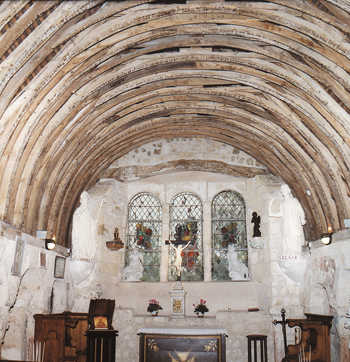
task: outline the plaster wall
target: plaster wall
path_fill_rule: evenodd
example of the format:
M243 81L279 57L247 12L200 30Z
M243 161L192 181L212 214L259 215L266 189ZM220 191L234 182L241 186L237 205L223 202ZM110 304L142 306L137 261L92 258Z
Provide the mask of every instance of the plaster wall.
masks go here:
M72 300L68 281L64 278L62 279L54 278L54 272L56 256L67 256L67 249L59 247L54 251L45 250L44 241L19 231L4 223L0 223L0 341L1 345L0 354L1 358L25 360L33 342L34 326L34 320L33 315L37 313L59 313L70 309ZM14 273L14 266L16 258L16 247L18 239L24 243L23 260L18 265L18 273ZM43 265L43 257L47 261Z
M302 303L305 307L305 312L334 316L331 332L332 350L332 361L350 361L350 355L349 351L350 345L350 331L348 322L350 314L350 230L345 230L333 235L331 245L324 245L319 241L310 244L310 254L307 261L307 266L305 276L303 280L301 298Z

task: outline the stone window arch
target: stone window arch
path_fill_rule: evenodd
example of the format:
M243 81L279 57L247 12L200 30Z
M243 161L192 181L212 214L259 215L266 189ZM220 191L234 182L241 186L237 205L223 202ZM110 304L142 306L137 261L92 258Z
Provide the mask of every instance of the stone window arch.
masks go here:
M203 250L203 205L201 199L195 194L188 192L182 192L173 198L170 205L170 239L174 244L181 243L185 245L190 242L189 246L182 252L182 264L181 281L203 281L204 277ZM173 248L169 248L169 259L168 280L173 282L177 278L176 274L175 259L176 254Z
M142 192L133 197L128 206L128 215L126 236L125 257L125 265L129 264L132 251L137 248L144 258L142 263L144 268L142 281L156 282L160 280L161 239L162 223L162 208L161 203L155 195L147 192Z
M214 197L211 208L211 215L212 233L211 237L212 243L212 281L231 281L229 274L229 264L227 256L229 244L234 246L238 256L238 260L248 266L247 232L246 231L246 208L244 198L237 192L228 190L221 192Z

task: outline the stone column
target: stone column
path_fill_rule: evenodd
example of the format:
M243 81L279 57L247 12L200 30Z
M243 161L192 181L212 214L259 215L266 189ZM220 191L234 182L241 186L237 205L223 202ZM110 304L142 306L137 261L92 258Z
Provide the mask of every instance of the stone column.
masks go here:
M168 278L168 267L169 259L168 261L169 250L169 246L164 244L166 239L167 241L170 237L170 230L169 228L170 216L169 212L170 206L168 203L163 203L162 210L162 224L161 247L161 254L160 277L160 282L167 282Z
M209 202L205 202L203 206L203 219L204 217L203 226L203 245L204 253L203 257L204 269L204 281L209 282L211 281L211 203Z

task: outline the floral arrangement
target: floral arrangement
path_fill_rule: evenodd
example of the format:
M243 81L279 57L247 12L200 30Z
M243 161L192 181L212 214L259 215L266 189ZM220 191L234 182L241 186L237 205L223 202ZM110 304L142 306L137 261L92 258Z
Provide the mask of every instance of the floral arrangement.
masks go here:
M192 305L195 307L194 312L195 313L198 315L200 313L204 313L209 311L209 310L206 305L206 301L202 299L201 298L199 303L197 303L197 302Z
M160 305L158 301L155 299L151 299L150 301L149 299L149 304L147 310L147 311L151 313L156 312L163 309Z

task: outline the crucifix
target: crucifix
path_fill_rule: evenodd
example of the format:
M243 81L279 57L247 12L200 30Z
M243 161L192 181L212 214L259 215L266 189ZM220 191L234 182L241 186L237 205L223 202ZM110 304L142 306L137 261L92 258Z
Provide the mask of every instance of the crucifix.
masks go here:
M186 248L187 248L191 241L190 241L184 246L183 244L179 244L175 247L173 243L169 240L170 245L176 252L175 266L177 270L177 280L179 281L181 280L181 276L182 258L182 251Z
M169 240L166 240L166 244L171 246L175 250L176 254L175 263L177 277L177 281L174 289L170 292L171 300L171 317L185 317L185 304L186 292L183 288L181 281L182 256L182 251L188 247L192 240L187 241L181 240L174 240L174 243Z
M176 252L175 265L177 272L176 271L177 277L177 281L181 281L181 276L182 258L182 251L188 247L191 242L191 239L185 246L184 243L176 243L176 245L173 244L170 240L166 240L166 244L170 244L170 245L175 251Z
M281 311L282 320L281 321L277 321L276 318L273 322L274 325L281 324L282 326L282 331L284 339L284 345L285 355L286 357L287 351L287 345L286 328L286 324L288 324L288 323L285 318L285 314L286 312L284 308L282 308Z

